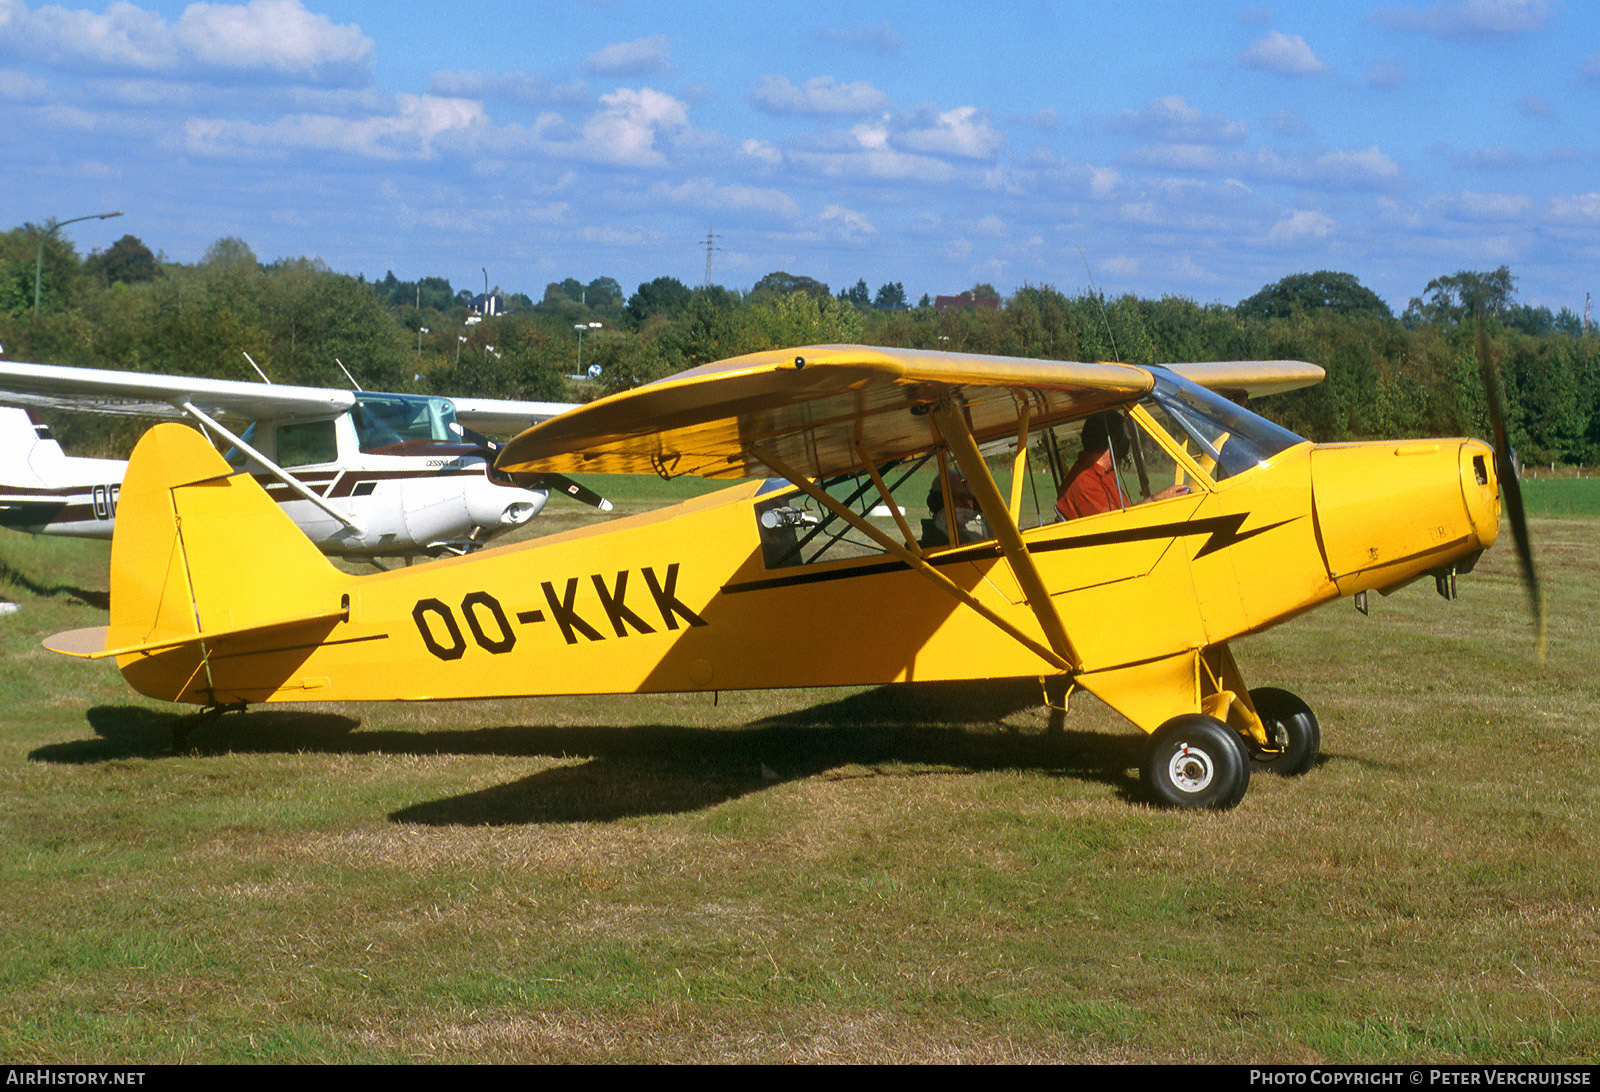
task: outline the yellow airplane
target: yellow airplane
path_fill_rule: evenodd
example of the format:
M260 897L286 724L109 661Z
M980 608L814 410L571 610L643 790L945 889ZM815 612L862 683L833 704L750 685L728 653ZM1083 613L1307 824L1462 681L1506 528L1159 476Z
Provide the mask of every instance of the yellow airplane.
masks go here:
M387 573L351 576L332 567L247 474L237 473L192 429L157 425L137 446L124 483L112 553L110 627L57 634L46 645L74 656L114 657L130 685L147 696L219 709L272 701L416 700L884 684L901 681L1040 677L1046 695L1083 687L1150 735L1141 774L1154 800L1179 807L1233 807L1246 791L1252 762L1292 775L1311 768L1319 748L1319 723L1303 701L1280 689L1246 687L1229 644L1328 601L1433 576L1444 594L1497 537L1501 508L1496 452L1471 439L1314 445L1230 401L1316 383L1323 370L1297 361L1150 366L1045 361L858 346L814 346L727 359L598 401L528 429L508 444L497 463L510 473L647 473L755 480L656 511ZM1057 505L1092 462L1112 500L1105 509L1063 520Z

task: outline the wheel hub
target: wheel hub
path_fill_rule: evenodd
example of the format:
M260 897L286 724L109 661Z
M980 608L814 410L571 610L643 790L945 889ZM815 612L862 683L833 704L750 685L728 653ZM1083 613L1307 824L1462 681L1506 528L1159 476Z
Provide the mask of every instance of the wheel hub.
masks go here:
M1212 781L1215 776L1215 770L1211 757L1205 752L1183 743L1168 762L1168 772L1172 784L1182 791L1192 793L1203 791Z

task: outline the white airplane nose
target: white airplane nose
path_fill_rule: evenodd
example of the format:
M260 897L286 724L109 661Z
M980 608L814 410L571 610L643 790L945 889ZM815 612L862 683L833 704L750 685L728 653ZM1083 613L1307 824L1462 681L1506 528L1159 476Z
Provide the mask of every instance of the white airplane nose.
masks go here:
M526 501L518 501L506 506L500 517L500 523L506 527L512 527L519 526L532 518L539 511L539 506Z

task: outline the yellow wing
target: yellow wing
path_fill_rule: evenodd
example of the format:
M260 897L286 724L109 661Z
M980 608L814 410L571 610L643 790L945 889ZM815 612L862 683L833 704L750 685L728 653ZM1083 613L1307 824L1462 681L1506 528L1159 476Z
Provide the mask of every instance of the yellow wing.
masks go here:
M946 398L962 408L976 441L1015 437L1024 405L1032 428L1078 417L1149 392L1154 382L1147 368L1123 364L1065 362L892 348L838 345L767 351L710 364L590 404L526 430L507 445L498 465L513 472L688 474L711 478L766 477L771 471L747 453L755 444L790 466L819 478L862 469L861 448L878 464L933 449L942 443L929 410ZM1294 361L1270 364L1199 365L1195 380L1226 379L1232 385L1298 378L1297 386L1321 377L1321 369Z

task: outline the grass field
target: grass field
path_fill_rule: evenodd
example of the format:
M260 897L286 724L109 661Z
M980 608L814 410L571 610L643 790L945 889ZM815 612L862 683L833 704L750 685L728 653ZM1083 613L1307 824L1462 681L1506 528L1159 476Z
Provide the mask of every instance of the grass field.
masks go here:
M1592 1061L1600 1051L1599 659L1591 619L1600 613L1600 519L1570 516L1533 522L1550 611L1548 660L1538 662L1513 555L1503 542L1445 603L1424 583L1373 601L1370 619L1339 603L1235 647L1247 679L1299 691L1322 717L1325 760L1303 779L1257 775L1242 806L1224 815L1147 808L1138 794L1139 735L1090 699L1076 698L1064 739L1047 738L1034 684L439 704L280 708L227 717L195 734L191 753L171 753L172 710L133 696L110 665L64 660L39 648L41 635L104 621L105 546L0 536L0 585L23 609L1 621L5 726L0 742L0 1056L10 1062L701 1061ZM1529 507L1560 512L1561 497L1537 482ZM1571 509L1597 514L1592 493Z

